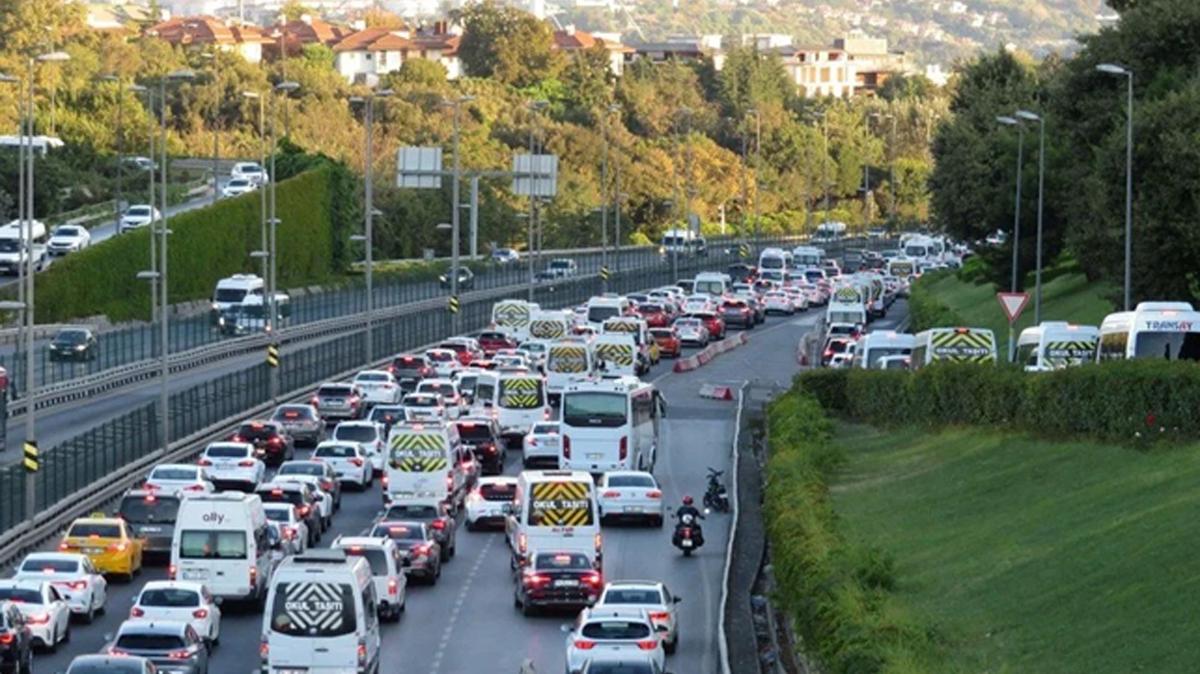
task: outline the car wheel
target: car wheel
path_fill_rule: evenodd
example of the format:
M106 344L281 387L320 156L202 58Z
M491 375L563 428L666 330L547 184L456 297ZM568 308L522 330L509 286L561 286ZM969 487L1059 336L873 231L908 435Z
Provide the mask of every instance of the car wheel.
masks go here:
M664 641L664 650L667 655L672 655L676 652L678 645L678 634L674 639L670 641Z
M91 624L95 621L96 609L89 601L89 607L87 612L83 615L82 620L84 624Z
M64 631L61 638L61 643L70 643L71 637L71 632L68 617L67 625L64 627Z
M33 662L32 647L26 650L24 662L20 668L21 674L33 674Z

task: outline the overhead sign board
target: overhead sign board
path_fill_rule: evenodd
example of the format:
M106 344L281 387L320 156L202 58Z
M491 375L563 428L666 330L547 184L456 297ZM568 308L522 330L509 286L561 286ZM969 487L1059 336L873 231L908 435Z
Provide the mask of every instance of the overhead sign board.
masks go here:
M557 191L557 173L558 157L554 155L540 154L536 155L526 154L518 154L513 157L513 193L521 196L550 197L555 196Z
M442 147L416 147L410 146L400 148L397 157L397 186L403 188L430 189L440 189L442 184Z

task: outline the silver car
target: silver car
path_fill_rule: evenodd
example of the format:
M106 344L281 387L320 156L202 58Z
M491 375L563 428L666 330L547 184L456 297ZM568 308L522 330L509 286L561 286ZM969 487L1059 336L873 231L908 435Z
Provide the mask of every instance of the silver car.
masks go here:
M293 439L296 444L305 444L314 447L324 440L326 428L325 423L318 412L316 406L305 404L285 404L276 408L271 420L281 425L284 429Z
M707 346L710 340L710 335L705 325L700 319L690 318L680 318L675 321L674 325L678 330L681 343L702 346Z
M362 392L360 388L351 383L325 383L320 386L310 402L324 420L346 419L351 420L362 418L366 410L366 403Z
M664 583L655 581L609 581L595 607L634 607L644 609L662 640L665 652L670 655L675 652L679 640L677 604L682 600L671 593Z

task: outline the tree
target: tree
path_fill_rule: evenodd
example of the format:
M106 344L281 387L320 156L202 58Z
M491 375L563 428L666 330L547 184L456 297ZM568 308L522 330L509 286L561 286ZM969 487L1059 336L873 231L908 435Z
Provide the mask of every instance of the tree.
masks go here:
M923 75L917 74L894 74L887 79L878 91L878 97L888 101L894 101L908 99L922 99L927 98L934 94L936 88L932 81Z
M313 15L317 14L313 9L303 3L302 0L286 0L279 13L288 21L295 21L299 20L306 15Z
M723 68L716 76L716 86L715 97L720 101L725 115L737 118L745 116L750 109L760 109L766 106L782 108L790 105L795 98L795 86L787 74L778 55L759 52L756 47L735 47L728 52Z
M511 7L497 5L489 1L472 4L456 13L465 30L459 46L459 56L467 75L475 77L490 77L517 87L530 86L543 79L554 76L561 67L560 55L553 50L553 35L547 24L538 20L534 16Z
M395 88L421 87L426 88L440 88L446 84L447 73L446 69L440 62L429 59L417 58L408 58L402 65L400 70L386 77L388 83L384 86Z
M64 44L68 35L83 31L86 12L83 5L76 0L19 0L0 3L0 53L17 54L31 56L36 51L56 48Z
M563 71L562 79L568 93L567 109L567 118L578 123L593 123L596 119L596 114L612 102L614 77L610 68L609 51L601 44L596 44L590 48L573 53Z

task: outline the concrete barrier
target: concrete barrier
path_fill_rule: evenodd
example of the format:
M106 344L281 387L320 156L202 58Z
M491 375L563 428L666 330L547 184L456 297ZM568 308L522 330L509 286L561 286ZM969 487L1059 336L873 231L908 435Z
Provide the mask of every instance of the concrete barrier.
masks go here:
M700 397L718 400L725 400L730 401L734 400L733 389L730 385L703 384L700 388L699 393Z
M717 342L713 342L700 351L688 357L676 359L672 370L677 373L690 371L707 364L720 355L748 343L748 336L744 331L735 336L731 336Z

